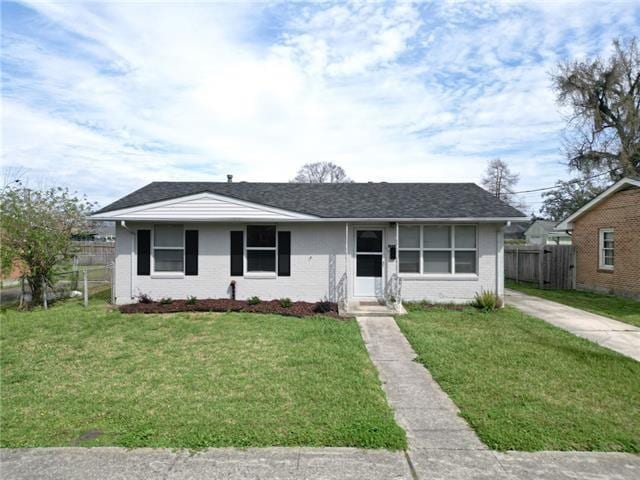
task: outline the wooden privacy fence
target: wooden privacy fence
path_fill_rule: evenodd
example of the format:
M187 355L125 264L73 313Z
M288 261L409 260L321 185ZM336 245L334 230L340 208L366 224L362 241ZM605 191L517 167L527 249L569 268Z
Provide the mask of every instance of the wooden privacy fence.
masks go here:
M76 257L75 264L81 266L108 265L115 261L115 242L89 241L74 241L73 244L76 252L75 257Z
M506 244L504 257L505 271L505 277L511 280L535 283L541 288L570 289L575 289L575 246L571 245L512 246Z

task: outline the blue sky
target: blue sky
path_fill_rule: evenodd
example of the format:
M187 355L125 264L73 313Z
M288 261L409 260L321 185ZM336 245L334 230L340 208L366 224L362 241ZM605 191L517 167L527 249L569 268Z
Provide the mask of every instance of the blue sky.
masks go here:
M2 166L26 167L30 181L73 188L104 204L153 180L224 180L227 173L245 181L288 181L303 163L326 160L340 164L355 181L479 181L488 160L501 156L521 175L520 190L542 187L570 177L562 151L563 114L555 103L548 75L559 60L608 54L614 37L629 37L640 30L640 2L526 2L316 3L110 2L40 2L2 3ZM540 207L538 193L522 196L533 209Z

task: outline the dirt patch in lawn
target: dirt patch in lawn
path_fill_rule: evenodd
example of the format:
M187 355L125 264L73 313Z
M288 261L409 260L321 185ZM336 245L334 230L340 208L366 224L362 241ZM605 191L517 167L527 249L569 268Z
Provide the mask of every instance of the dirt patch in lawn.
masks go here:
M202 299L189 303L185 300L173 300L169 303L154 302L129 304L120 306L119 310L123 313L146 313L153 314L187 312L242 312L276 314L287 316L303 317L319 315L339 318L337 303L327 302L293 302L289 307L284 307L279 300L262 301L257 304L251 304L243 300L221 299Z

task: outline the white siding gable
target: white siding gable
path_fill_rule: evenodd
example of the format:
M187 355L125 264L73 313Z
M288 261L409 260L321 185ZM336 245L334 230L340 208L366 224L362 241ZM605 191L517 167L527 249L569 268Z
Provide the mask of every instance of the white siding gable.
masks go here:
M93 215L92 219L127 220L177 220L184 221L227 220L280 220L313 219L317 217L248 202L210 193L202 193L175 199Z

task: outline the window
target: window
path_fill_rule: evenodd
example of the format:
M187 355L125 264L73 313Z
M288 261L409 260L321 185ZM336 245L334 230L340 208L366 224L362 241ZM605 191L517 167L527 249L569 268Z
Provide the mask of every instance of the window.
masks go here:
M421 237L420 226L402 225L404 226L399 226L399 247L398 251L399 271L402 273L420 273L420 239Z
M600 229L599 234L599 268L611 270L614 268L614 230L610 228Z
M265 272L276 273L276 227L272 225L251 225L247 227L246 244L247 266L247 272Z
M475 225L400 225L399 230L399 273L430 274L475 274L477 270L477 229Z
M184 233L182 225L161 224L154 226L154 246L153 250L154 262L154 272L178 272L182 273L184 270Z

